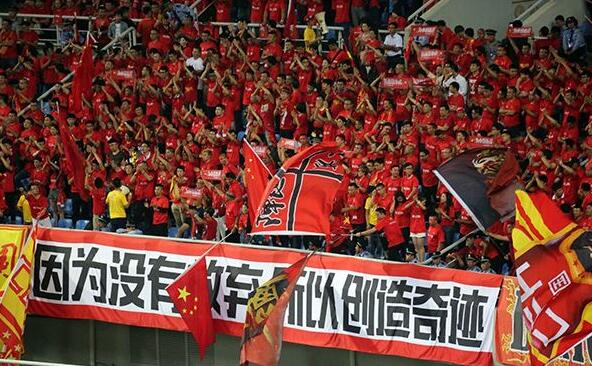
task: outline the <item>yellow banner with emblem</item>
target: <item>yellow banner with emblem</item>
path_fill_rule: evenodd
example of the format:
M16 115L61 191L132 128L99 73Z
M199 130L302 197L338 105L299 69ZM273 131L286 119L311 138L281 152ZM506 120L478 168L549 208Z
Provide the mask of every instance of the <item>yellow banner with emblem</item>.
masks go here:
M26 242L18 254L16 262L1 287L0 308L0 358L13 359L19 359L24 351L23 340L23 334L26 316L26 311L31 280L33 259L36 240L36 228L31 230Z
M12 226L0 225L0 297L2 296L4 287L6 280L10 275L14 267L22 249L27 233L27 227L21 226Z

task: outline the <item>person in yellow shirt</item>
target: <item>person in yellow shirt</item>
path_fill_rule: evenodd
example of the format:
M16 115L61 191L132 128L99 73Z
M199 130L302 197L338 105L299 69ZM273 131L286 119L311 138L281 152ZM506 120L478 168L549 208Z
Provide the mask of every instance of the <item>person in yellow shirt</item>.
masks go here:
M369 187L368 193L368 197L366 199L364 209L365 207L365 213L366 219L367 229L371 229L376 225L378 220L376 212L378 205L374 202L374 198L376 194L376 190L372 189L375 187ZM380 240L377 234L372 234L369 238L369 245L367 250L372 254L374 258L381 259L384 257L384 249Z
M111 227L111 231L114 232L121 228L125 228L127 223L127 215L126 210L129 206L131 193L125 194L122 190L122 184L120 178L115 178L113 182L113 188L106 197L106 203L109 207L109 211Z
M315 19L313 17L309 17L307 21L307 25L304 31L304 41L306 50L310 50L310 49L318 46L318 42L320 41L320 38L317 34L313 27L315 23Z
M32 216L29 202L27 200L25 192L21 192L21 195L18 201L16 206L18 210L22 213L23 219L23 224L28 225L32 224Z

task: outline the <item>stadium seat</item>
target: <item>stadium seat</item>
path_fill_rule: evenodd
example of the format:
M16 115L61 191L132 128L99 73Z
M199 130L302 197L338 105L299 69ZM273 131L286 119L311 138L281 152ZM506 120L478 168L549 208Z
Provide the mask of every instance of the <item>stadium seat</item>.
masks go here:
M21 225L23 224L23 220L21 216L16 216L15 219L15 224L17 225Z
M88 225L89 221L90 220L78 220L76 223L75 228L78 230L84 230L87 225Z
M63 209L65 217L71 218L72 216L73 210L73 206L72 199L66 199Z
M72 225L72 220L67 218L63 218L65 219L60 219L58 222L58 227L61 228L66 228L71 229L73 224Z
M168 230L168 237L172 238L176 237L176 236L178 232L178 228L176 227L170 227Z

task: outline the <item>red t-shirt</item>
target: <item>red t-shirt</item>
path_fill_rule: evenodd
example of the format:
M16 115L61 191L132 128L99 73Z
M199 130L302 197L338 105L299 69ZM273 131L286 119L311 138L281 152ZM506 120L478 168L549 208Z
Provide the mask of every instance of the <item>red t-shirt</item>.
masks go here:
M153 197L150 202L150 206L154 208L153 215L152 224L155 225L163 224L168 222L168 213L169 201L166 197L161 195L160 197Z
M445 242L445 234L440 224L435 226L429 226L427 233L427 239L428 253L433 253L438 250L438 247Z
M36 198L31 194L27 195L27 200L29 203L32 217L35 219L40 220L44 219L48 217L47 211L48 205L48 199L44 196L40 195ZM42 211L45 211L45 213L41 215Z
M92 202L92 215L102 215L105 211L106 204L105 202L106 196L106 192L104 188L97 188L93 187L90 191Z
M410 229L410 233L417 234L426 233L425 217L424 210L418 206L419 205L414 204L411 209L410 218L410 223L409 227Z
M389 248L403 244L405 240L403 236L400 228L396 221L392 218L387 216L377 221L375 228L378 231L382 231L388 243Z

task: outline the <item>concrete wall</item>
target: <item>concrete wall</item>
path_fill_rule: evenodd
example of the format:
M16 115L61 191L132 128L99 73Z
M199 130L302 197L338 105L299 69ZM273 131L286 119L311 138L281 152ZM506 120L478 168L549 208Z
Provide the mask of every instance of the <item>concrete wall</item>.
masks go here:
M216 366L237 365L239 358L240 338L218 335L215 345L209 348L204 362L198 362L197 347L189 334L162 330L126 326L82 320L70 320L28 316L25 333L25 344L26 352L23 359L27 360L97 366L191 366L195 365ZM284 342L280 366L306 366L327 365L352 366L360 365L367 366L444 366L444 363L428 362L397 357L365 354L335 349L318 348Z
M513 0L441 0L423 15L423 18L430 20L438 20L443 19L452 30L455 25L462 25L466 27L479 28L490 28L495 29L499 32L504 34L510 21L514 19L514 15L515 5Z
M532 26L536 34L542 26L550 26L556 16L560 14L566 18L569 16L575 16L578 20L579 24L582 24L585 20L586 10L584 0L549 0L540 8L530 16L524 19L524 23Z

